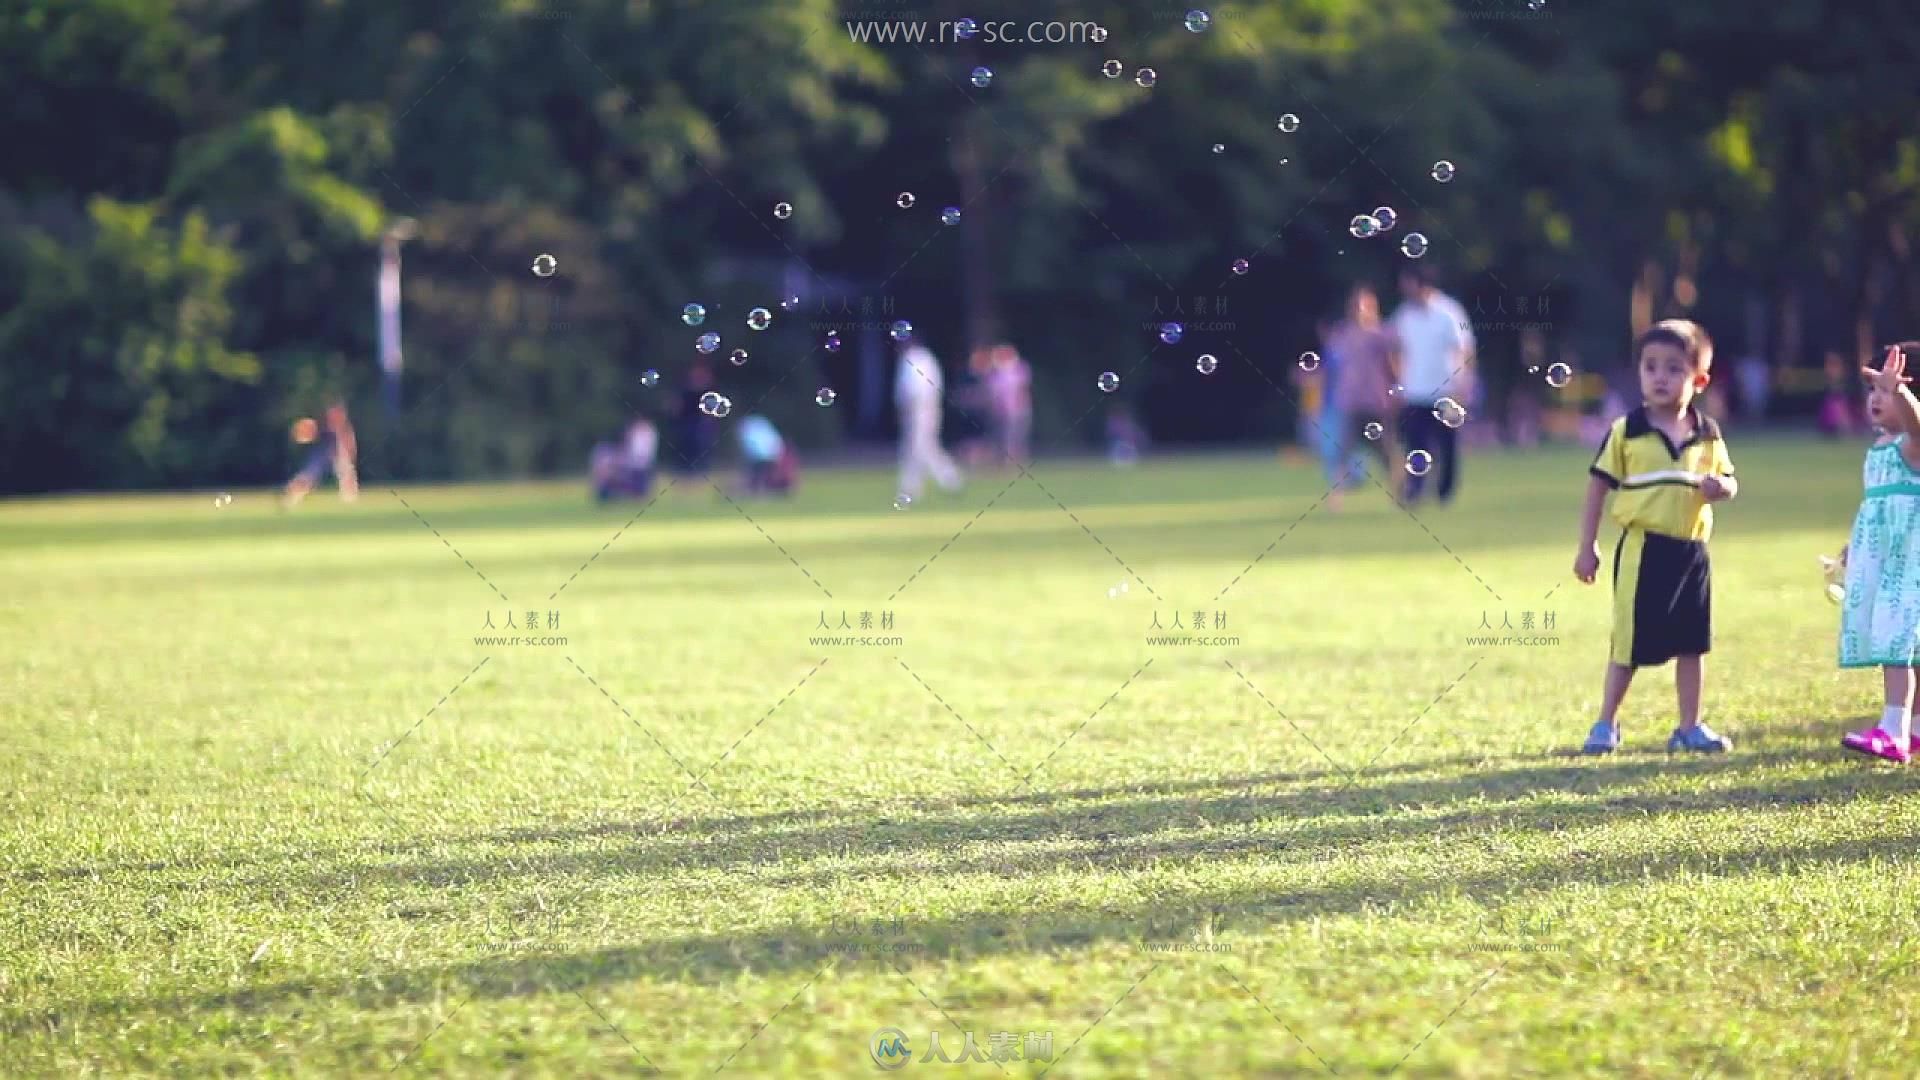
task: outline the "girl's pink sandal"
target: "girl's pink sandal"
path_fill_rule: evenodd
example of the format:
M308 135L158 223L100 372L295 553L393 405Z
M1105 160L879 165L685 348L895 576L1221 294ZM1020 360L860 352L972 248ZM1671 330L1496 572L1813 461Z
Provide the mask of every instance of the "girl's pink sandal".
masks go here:
M1908 764L1911 755L1908 747L1899 746L1894 738L1878 727L1869 730L1847 733L1842 740L1842 746L1850 751L1900 764Z

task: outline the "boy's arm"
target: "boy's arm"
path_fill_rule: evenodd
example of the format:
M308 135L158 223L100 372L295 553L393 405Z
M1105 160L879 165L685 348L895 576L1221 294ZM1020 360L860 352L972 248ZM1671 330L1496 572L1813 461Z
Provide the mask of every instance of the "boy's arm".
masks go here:
M1581 519L1580 548L1583 552L1594 549L1597 545L1598 529L1606 499L1614 485L1600 475L1591 476L1583 507Z

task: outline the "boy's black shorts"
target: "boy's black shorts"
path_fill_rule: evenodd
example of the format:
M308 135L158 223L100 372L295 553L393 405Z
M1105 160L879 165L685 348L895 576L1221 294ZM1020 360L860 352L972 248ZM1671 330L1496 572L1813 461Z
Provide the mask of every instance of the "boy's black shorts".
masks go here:
M1706 655L1711 649L1711 572L1706 543L1628 528L1622 534L1614 556L1614 600L1610 660L1629 667L1658 666L1680 656Z

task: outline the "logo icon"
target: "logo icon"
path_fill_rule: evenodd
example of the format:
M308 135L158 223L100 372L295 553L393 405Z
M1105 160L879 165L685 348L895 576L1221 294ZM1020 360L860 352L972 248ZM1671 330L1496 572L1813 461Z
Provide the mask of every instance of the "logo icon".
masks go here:
M873 1060L880 1069L890 1071L899 1069L911 1062L912 1054L905 1033L896 1028L885 1028L877 1031L870 1042L870 1053Z

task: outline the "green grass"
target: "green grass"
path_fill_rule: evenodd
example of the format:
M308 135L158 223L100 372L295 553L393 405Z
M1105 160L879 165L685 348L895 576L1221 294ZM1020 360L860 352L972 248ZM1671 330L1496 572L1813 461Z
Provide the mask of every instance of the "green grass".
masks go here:
M0 512L0 1074L507 1072L520 1075L866 1075L876 1029L904 1030L918 1062L933 1030L951 1055L967 1032L1051 1033L1056 1076L1910 1075L1915 1019L1913 774L1841 758L1837 735L1878 708L1878 676L1839 672L1815 556L1841 544L1857 497L1860 447L1749 440L1736 445L1744 494L1720 515L1707 716L1738 745L1725 759L1668 758L1672 671L1645 673L1624 710L1629 748L1608 761L1571 757L1592 718L1605 653L1608 593L1570 580L1584 450L1473 457L1460 505L1412 517L1371 491L1330 515L1313 471L1260 458L1174 460L1127 471L1049 463L895 512L884 473L816 474L791 504L740 503L675 490L646 512L588 507L574 485L370 489L350 508L326 493L284 516L266 493L23 501ZM899 646L827 649L808 640L841 615L891 612ZM509 611L557 612L562 646L476 646ZM1149 646L1150 620L1222 612L1224 646ZM1557 644L1472 645L1502 615Z

